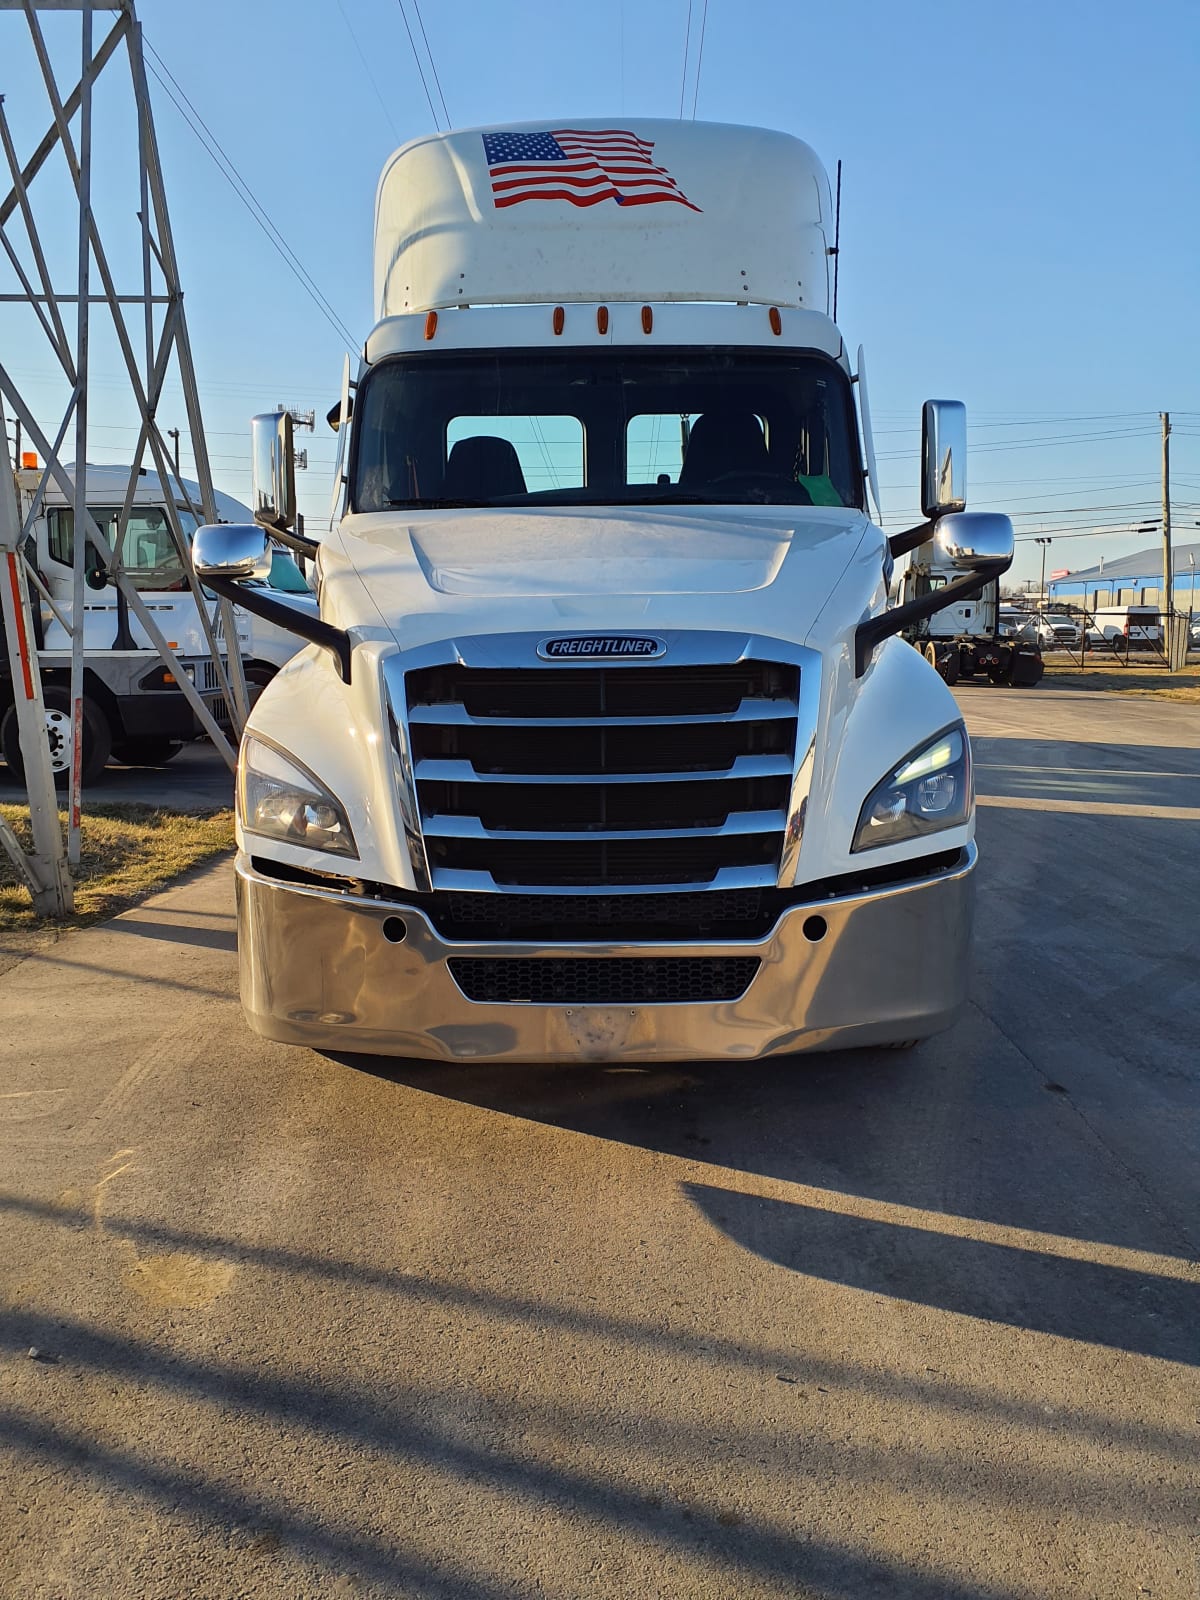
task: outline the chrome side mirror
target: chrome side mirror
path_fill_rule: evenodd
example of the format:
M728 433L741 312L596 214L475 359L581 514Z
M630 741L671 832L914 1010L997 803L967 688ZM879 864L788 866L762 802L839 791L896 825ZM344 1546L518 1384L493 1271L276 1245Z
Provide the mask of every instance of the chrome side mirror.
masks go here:
M251 425L253 485L252 506L255 521L275 531L293 528L296 520L295 466L292 417L288 412L275 412L254 416Z
M232 580L269 579L272 565L270 542L266 531L259 523L204 525L196 530L192 542L192 559L196 574L202 580L212 576Z
M934 541L937 554L956 571L969 572L992 567L995 563L1002 562L1004 571L1010 565L1014 554L1014 535L1011 520L1007 515L990 512L960 512L942 516L937 522Z
M966 505L966 410L962 402L937 400L925 401L922 413L922 462L921 503L923 515L931 521L948 513L963 512Z

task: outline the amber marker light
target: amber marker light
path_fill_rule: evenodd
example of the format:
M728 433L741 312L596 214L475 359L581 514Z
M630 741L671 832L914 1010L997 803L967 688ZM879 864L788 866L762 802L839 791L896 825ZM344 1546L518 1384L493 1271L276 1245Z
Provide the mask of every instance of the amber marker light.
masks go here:
M438 322L438 313L432 310L427 313L425 324L424 337L426 341L432 341L436 333Z
M781 335L782 331L782 324L781 313L777 307L772 306L769 311L769 321L772 332L777 336Z
M607 334L609 326L609 312L607 307L602 306L597 309L596 317L598 333L602 336Z
M562 334L565 326L565 310L561 305L554 308L552 320L553 333L557 336Z
M21 459L22 468L32 470L37 468L38 464L38 460L36 452L22 452Z
M653 309L648 305L643 305L641 312L641 322L644 333L649 335L652 331L653 325Z

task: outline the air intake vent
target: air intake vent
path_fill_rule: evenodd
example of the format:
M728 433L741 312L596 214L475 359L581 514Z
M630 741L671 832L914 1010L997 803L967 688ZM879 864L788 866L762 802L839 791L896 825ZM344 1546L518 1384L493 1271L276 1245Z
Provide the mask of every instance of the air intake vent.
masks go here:
M625 1005L722 1002L740 999L754 979L760 964L757 957L589 958L451 958L448 968L467 1000L484 1003L559 1005Z
M737 890L775 887L794 769L800 672L792 665L750 660L730 665L557 667L513 670L478 669L455 665L420 670L407 675L408 736L434 889L487 892L697 889Z

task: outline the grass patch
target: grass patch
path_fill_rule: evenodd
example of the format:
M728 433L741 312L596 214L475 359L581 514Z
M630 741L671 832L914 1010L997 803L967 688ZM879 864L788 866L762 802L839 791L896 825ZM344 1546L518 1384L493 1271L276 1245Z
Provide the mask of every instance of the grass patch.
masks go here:
M0 934L15 934L42 929L77 927L109 918L198 864L233 847L233 813L228 809L206 814L186 814L140 804L89 805L81 821L81 862L72 874L75 884L75 915L62 922L39 918L33 912L30 897L7 854L0 848ZM28 806L2 803L0 813L27 849L32 848ZM66 812L59 816L65 835Z
M1129 667L1106 665L1086 666L1081 670L1078 665L1046 663L1044 682L1056 688L1074 688L1120 692L1200 703L1200 665L1188 665L1178 672L1170 672L1160 665L1133 665Z

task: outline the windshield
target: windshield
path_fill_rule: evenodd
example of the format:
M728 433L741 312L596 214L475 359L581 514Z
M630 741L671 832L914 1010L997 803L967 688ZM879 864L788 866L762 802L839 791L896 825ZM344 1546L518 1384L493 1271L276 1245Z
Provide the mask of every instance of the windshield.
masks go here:
M151 591L181 589L187 585L184 571L170 531L165 510L159 507L136 505L130 510L122 552L124 570L137 589ZM48 533L48 553L51 559L70 567L73 560L73 510L52 507L47 511ZM120 507L88 507L106 541L115 547ZM190 540L198 521L187 509L176 507L183 534ZM86 566L89 571L99 567L99 557L90 542L86 554Z
M385 360L367 377L356 407L352 505L359 511L425 507L676 503L862 506L862 482L849 381L835 363L821 355L754 349L567 349L406 357Z

